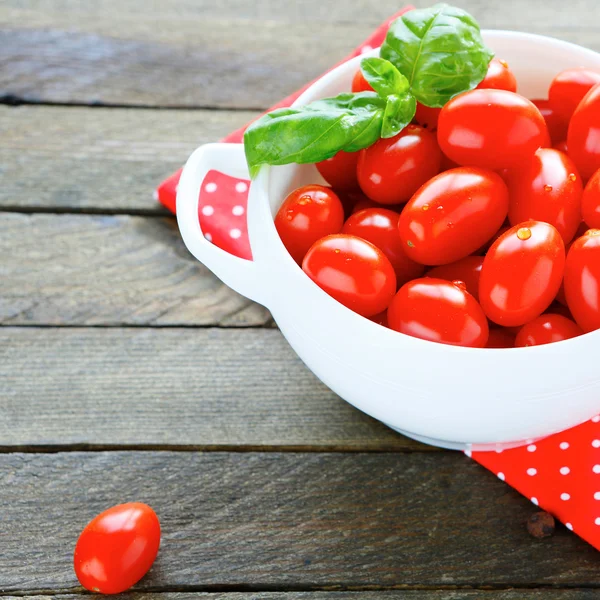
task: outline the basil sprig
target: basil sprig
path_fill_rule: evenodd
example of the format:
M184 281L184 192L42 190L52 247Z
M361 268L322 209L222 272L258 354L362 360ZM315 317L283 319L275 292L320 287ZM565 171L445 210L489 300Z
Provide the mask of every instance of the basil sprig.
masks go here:
M463 10L444 4L439 4L429 8L409 11L392 23L380 52L381 57L388 60L408 79L411 90L418 101L427 106L434 107L441 107L457 94L475 88L485 77L489 63L495 54L484 45L479 26L473 17Z
M281 165L293 163L315 163L333 157L340 151L355 152L370 146L381 138L390 138L401 132L414 118L417 101L429 106L440 107L457 94L474 88L485 76L493 54L483 42L478 24L468 13L441 3L429 9L412 10L395 21L391 26L381 50L381 57L365 58L361 63L361 72L375 92L345 93L333 98L319 100L303 107L278 109L263 116L248 128L244 137L245 152L251 178L255 177L263 165Z

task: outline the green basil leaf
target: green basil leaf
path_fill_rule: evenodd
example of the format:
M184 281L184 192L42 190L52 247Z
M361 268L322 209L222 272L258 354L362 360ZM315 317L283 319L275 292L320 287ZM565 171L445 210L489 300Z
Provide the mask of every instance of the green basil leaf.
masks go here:
M367 58L362 60L360 65L361 71L365 79L380 96L387 97L393 94L398 95L402 94L409 89L409 83L405 76L401 74L395 66L387 60L377 57Z
M401 95L391 95L387 97L387 102L383 117L381 133L381 138L390 138L401 132L412 120L416 112L416 101L414 97L411 93L405 93Z
M280 165L292 163L315 163L332 157L340 150L352 152L368 147L380 138L386 100L371 92L363 92L358 94L344 93L335 98L320 100L303 107L279 109L265 115L250 126L244 136L244 146L250 175L253 179L263 165Z
M440 107L457 94L475 88L485 77L489 63L495 54L484 44L478 24L472 16L463 10L443 4L439 4L430 8L411 10L392 23L381 49L381 57L390 61L408 80L412 91L417 100L426 106Z

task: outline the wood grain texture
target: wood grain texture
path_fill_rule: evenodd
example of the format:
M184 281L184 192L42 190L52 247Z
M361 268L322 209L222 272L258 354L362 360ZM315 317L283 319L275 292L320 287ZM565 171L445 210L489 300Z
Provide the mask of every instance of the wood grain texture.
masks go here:
M105 453L9 454L0 455L0 504L2 508L0 587L6 593L15 590L76 590L78 586L72 568L72 548L84 524L99 511L116 503L134 499L152 505L162 523L162 549L152 571L136 588L152 590L183 586L250 586L258 590L296 588L370 586L573 586L598 584L598 552L563 527L553 537L539 542L529 536L523 523L535 508L527 500L459 453L370 454L109 452Z
M0 73L0 93L38 101L189 106L211 106L245 108L266 108L330 67L366 38L377 24L400 8L398 0L341 2L322 2L311 0L291 3L274 0L251 2L236 0L216 3L207 1L167 0L149 10L141 0L100 0L91 5L73 0L6 0L0 7L0 21L3 25L0 59L4 67ZM516 29L548 34L600 50L600 25L590 17L598 9L595 0L574 0L566 11L561 0L510 0L500 3L491 3L484 0L464 0L460 4L475 15L484 27ZM425 6L431 3L418 1L413 4Z
M304 592L300 591L288 592L214 592L210 593L196 592L132 592L118 596L122 600L525 600L597 600L600 596L600 590L588 589L490 590L470 590L390 590L315 592ZM44 595L4 596L7 600L89 600L89 595L77 594L61 594L60 596Z
M189 325L262 326L271 322L268 311L233 292L190 255L180 238L174 219L152 217L20 214L2 213L0 217L0 251L3 258L0 264L0 323L7 325L25 324L84 325Z
M345 403L318 381L303 365L277 330L109 329L60 329L0 328L0 446L123 445L219 447L308 448L362 450L409 450L430 448L404 438Z
M111 211L140 211L159 214L168 214L153 198L154 189L165 178L182 165L197 146L218 140L251 120L257 113L238 111L168 111L42 107L23 106L19 107L0 107L0 172L2 179L0 190L0 207L52 210Z

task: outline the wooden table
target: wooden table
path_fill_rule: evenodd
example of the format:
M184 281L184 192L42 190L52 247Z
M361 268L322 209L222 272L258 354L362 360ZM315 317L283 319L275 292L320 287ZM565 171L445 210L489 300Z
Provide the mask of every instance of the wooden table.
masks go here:
M600 598L599 554L563 527L548 540L536 541L527 534L524 523L535 507L461 454L434 450L403 438L351 408L316 381L290 350L265 310L234 294L191 258L180 241L174 220L151 199L154 186L183 162L196 145L218 139L334 63L398 7L397 1L164 0L154 3L132 0L4 0L0 6L0 129L0 324L0 595L71 597L82 593L71 567L72 548L83 525L99 511L121 501L142 500L155 507L163 526L162 549L151 573L136 586L136 597L166 600L276 598L281 600L390 599L406 600L551 598L557 600ZM507 0L503 3L460 0L485 26L537 31L600 49L597 0Z

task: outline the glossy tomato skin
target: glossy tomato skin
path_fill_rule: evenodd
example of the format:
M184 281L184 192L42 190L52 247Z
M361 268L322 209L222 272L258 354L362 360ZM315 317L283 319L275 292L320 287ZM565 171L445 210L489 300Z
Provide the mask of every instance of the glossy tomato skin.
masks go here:
M565 269L564 286L568 306L577 324L586 332L594 331L600 328L600 230L592 229L574 242L571 247L568 254Z
M430 131L434 131L437 129L438 119L442 108L428 107L418 102L417 103L416 111L414 119L416 123Z
M600 229L600 169L591 177L586 186L582 198L582 219L589 228Z
M364 77L361 70L359 69L354 76L352 81L351 90L353 93L357 93L367 91L373 91L373 89Z
M498 89L513 92L517 92L517 82L516 78L505 61L500 59L494 58L489 64L487 73L484 79L478 84L477 89Z
M600 83L600 72L584 68L575 68L563 71L557 75L551 83L548 94L550 105L564 121L568 122L581 101L591 88Z
M487 343L485 347L488 348L513 348L515 345L515 335L510 331L508 331L503 328L495 328L490 330L489 335Z
M468 256L453 263L436 267L428 271L425 276L448 281L460 281L464 283L468 292L478 301L479 291L479 281L484 258L480 256Z
M475 254L479 256L484 256L488 252L490 248L495 242L495 241L511 228L510 224L507 225L505 220L505 223Z
M419 187L440 171L441 154L435 135L417 125L408 125L400 134L388 139L381 139L370 147L361 151L357 171L359 184L364 193L373 201L386 205L403 203L409 200Z
M480 276L479 299L483 309L490 320L502 326L510 327L523 325L543 313L556 297L563 278L565 261L565 249L563 240L557 230L549 224L537 221L527 221L510 229L495 242L486 255Z
M383 208L368 208L355 213L347 220L342 229L342 233L362 238L370 242L382 251L390 261L396 274L397 286L401 286L409 280L419 277L424 273L425 267L409 258L406 254L398 233L398 227L399 213Z
M597 85L588 92L575 111L571 119L568 132L567 143L569 155L574 161L577 166L582 177L587 181L600 167L600 85Z
M485 347L489 333L488 322L481 308L474 298L461 287L445 280L432 278L421 278L409 282L402 286L392 301L388 310L388 323L390 328L410 336L446 344L480 348Z
M160 543L160 524L155 512L147 505L140 503L127 503L110 508L96 517L85 527L76 544L74 555L74 567L78 580L87 590L107 594L115 594L123 592L139 581L151 567L157 555Z
M316 166L319 172L322 176L336 191L343 192L349 192L358 191L359 189L356 171L359 156L359 152L349 153L340 150L333 158L317 163Z
M558 314L546 313L524 325L516 336L515 347L525 347L541 345L557 342L573 338L583 334L581 328L573 321Z
M551 140L554 144L558 144L566 139L568 130L569 122L569 118L564 118L551 106L549 101L544 99L535 99L531 102L536 105L545 120Z
M380 249L364 239L344 234L337 234L322 238L313 245L305 256L302 266L305 273L324 291L345 306L365 317L371 317L385 310L396 292L396 279L394 270L390 262Z
M583 189L581 178L573 161L565 154L550 148L542 148L520 166L509 171L505 178L509 191L510 199L508 216L511 224L516 225L528 220L540 220L551 224L559 231L566 245L572 240L581 221L581 204Z
M338 196L329 188L317 185L308 185L297 189L290 193L281 206L274 220L277 231L285 247L296 262L300 265L309 248L319 239L327 235L337 233L341 230L344 220L344 208Z
M478 168L460 167L440 174L423 185L403 209L399 221L399 233L408 255L412 260L428 265L438 265L452 263L473 253L495 234L506 218L509 200L507 187L501 177L492 171Z
M474 166L496 170L518 166L522 161L528 159L538 148L549 145L549 135L545 121L537 107L530 101L512 92L502 90L476 89L461 94L452 99L443 107L439 118L437 135L441 150L452 160L462 165Z

